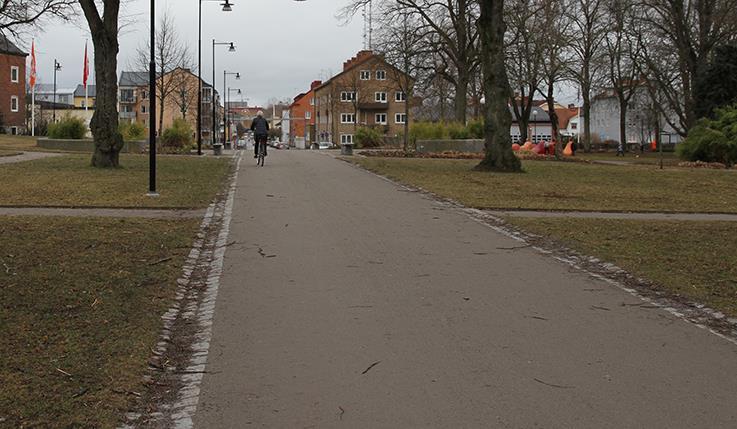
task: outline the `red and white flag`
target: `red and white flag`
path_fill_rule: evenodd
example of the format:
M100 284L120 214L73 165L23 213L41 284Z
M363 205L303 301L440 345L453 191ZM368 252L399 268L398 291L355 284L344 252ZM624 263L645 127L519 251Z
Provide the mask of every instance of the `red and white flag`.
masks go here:
M87 49L87 43L85 43L84 63L83 76L83 82L85 89L87 86L87 84L89 72L89 63Z
M30 74L29 83L32 88L35 86L36 80L36 67L35 44L35 39L32 43L31 57Z

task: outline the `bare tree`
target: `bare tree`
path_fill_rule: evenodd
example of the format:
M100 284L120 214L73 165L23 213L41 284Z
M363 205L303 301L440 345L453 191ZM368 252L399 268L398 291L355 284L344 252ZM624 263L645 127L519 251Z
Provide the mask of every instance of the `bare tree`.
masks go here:
M634 0L611 0L607 5L607 14L610 25L604 40L608 62L607 77L612 90L618 101L619 109L619 123L620 143L625 146L627 142L626 130L628 106L632 98L642 83L638 77L638 68L635 63L635 59L638 55L637 49L638 45L637 40L633 32L634 8Z
M189 70L193 61L189 47L181 39L176 29L173 17L169 11L165 11L157 27L155 38L156 42L154 63L156 68L157 79L155 95L158 101L158 131L163 132L163 120L167 101L180 90L183 84L182 79L187 78L182 73L172 73L178 69ZM148 69L150 58L150 41L147 41L143 46L138 48L136 58L137 66L141 69Z
M403 150L409 151L410 105L414 97L415 80L414 76L426 69L424 60L431 51L429 47L424 43L427 39L427 33L432 30L422 22L417 15L411 13L405 9L393 9L384 14L386 24L379 34L380 43L383 49L383 54L387 62L393 66L389 71L392 77L391 81L396 82L400 90L404 95L404 112L405 116L403 138ZM392 21L396 25L389 25Z
M642 11L637 31L640 53L639 58L643 65L649 79L656 88L662 100L658 107L664 119L681 135L685 136L697 120L696 105L700 102L694 96L694 84L697 77L717 47L735 39L737 35L737 0L640 0L638 6Z
M485 134L485 158L475 168L479 170L513 172L521 172L521 163L512 150L511 145L510 129L512 120L508 104L508 99L510 91L505 62L505 43L504 0L480 0L481 12L478 22L478 28L481 40L481 62L484 78L484 89L486 105L484 130Z
M584 136L583 141L585 151L590 150L591 138L590 116L592 91L603 70L602 52L604 39L607 27L605 9L603 5L604 0L569 0L566 10L567 20L575 35L571 38L570 46L574 55L574 61L569 69L572 78L578 85L583 102Z
M477 43L478 35L474 23L478 16L478 6L476 0L448 0L444 1L428 0L375 0L373 1L392 4L418 15L426 25L430 27L437 36L436 40L435 51L446 58L449 67L438 71L441 76L453 84L455 89L454 104L454 112L455 120L462 122L466 121L468 103L468 88L474 68L478 62ZM351 0L350 4L343 9L341 16L348 19L354 15L372 0Z
M177 71L176 76L172 76L175 86L173 93L172 99L182 116L182 119L186 120L188 111L193 105L196 107L198 96L198 80L191 78L195 76L188 71L183 69Z
M545 36L548 30L543 25L544 15L542 5L547 1L533 0L515 0L506 12L506 22L510 28L507 34L507 71L512 89L509 95L514 115L518 122L522 141L528 141L529 120L534 104L534 95L542 80L543 64L543 49L546 43Z
M120 0L102 0L103 14L100 14L95 0L78 0L81 6L90 29L95 52L94 60L96 83L96 90L95 111L90 123L95 145L95 151L92 157L92 165L96 167L119 167L119 153L123 146L123 139L118 129L118 122L117 99L118 94L117 77L117 56L119 49L118 39Z
M67 21L71 19L76 13L74 7L78 0L0 0L0 34L17 37L26 32L41 28L47 18L55 18Z

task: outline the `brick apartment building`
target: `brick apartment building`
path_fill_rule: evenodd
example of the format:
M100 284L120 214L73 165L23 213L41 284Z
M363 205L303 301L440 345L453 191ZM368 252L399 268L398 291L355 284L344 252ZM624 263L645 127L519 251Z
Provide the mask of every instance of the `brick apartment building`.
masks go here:
M25 101L26 75L26 58L28 54L22 51L0 33L0 126L3 132L10 134L24 134L26 130L26 105Z
M404 125L407 120L406 107L408 89L415 83L412 79L385 61L383 57L370 51L360 51L357 55L344 63L343 71L321 85L314 89L315 99L316 133L318 141L329 141L336 145L346 143L352 143L357 130L362 127L371 127L377 129L386 137L394 137L404 133Z
M304 148L308 147L314 139L315 125L315 119L314 110L315 106L314 95L314 90L318 87L322 85L322 81L317 80L312 82L310 90L295 97L293 102L289 107L289 124L290 145L300 148Z

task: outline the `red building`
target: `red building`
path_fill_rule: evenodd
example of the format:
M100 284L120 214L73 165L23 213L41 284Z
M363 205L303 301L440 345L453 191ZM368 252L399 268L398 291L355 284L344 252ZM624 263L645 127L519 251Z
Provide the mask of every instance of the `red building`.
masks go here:
M26 130L25 105L26 71L26 59L27 55L0 33L0 128L7 134L24 134Z
M289 108L290 122L290 135L294 140L291 144L300 147L309 147L310 143L314 140L315 117L314 112L314 90L322 84L320 80L312 82L310 90L295 97L293 102Z

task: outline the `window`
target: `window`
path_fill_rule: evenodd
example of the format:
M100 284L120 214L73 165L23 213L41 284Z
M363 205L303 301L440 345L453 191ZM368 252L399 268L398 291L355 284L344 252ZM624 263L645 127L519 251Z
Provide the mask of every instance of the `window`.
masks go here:
M386 71L382 70L377 70L376 73L376 79L379 80L386 80Z
M571 125L571 129L573 130L577 130L577 126L578 124L574 122L572 122Z
M402 91L397 91L395 94L395 101L398 102L405 102L406 100L406 94Z
M210 103L211 102L212 92L212 88L203 88L203 92L202 101L206 103Z
M341 123L346 124L351 124L355 123L356 117L355 113L342 113L341 116Z
M353 135L347 134L341 134L341 144L352 144L353 142Z
M396 113L395 116L395 123L398 124L405 124L406 122L406 114L404 113Z
M12 135L18 135L18 128L15 126L11 127L10 126L11 134Z
M375 115L375 123L378 124L384 124L384 126L387 122L387 114L385 113L379 113Z
M18 112L19 110L18 97L16 96L11 96L11 100L10 107L11 112Z
M311 119L311 113L310 111L306 111L305 114L305 119Z
M315 104L315 100L314 98L315 97L311 98L310 97L309 104L312 106L316 105Z
M122 90L121 91L121 102L132 102L134 99L134 94L132 89L124 89Z
M369 70L361 70L360 73L360 80L370 80L370 76L371 74Z
M10 74L11 78L11 82L16 83L20 82L19 81L19 68L16 66L11 66Z
M387 101L387 93L385 92L376 92L375 95L375 101L381 103L386 103Z
M341 102L352 102L356 100L356 92L354 91L344 91L342 92L341 93Z
M148 106L144 104L142 105L141 106L141 113L144 114L148 113Z
M148 94L147 91L143 90L141 92L141 97L142 99L146 99L148 98Z

